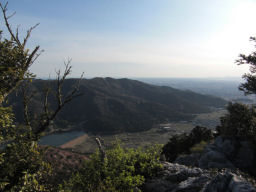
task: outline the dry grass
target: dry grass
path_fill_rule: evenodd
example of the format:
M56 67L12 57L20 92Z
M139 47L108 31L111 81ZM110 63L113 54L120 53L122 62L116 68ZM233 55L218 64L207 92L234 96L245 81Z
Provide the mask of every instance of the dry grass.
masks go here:
M64 148L62 149L69 148L73 148L77 145L79 145L83 143L88 137L88 136L89 135L85 134L72 140L60 146L60 148Z

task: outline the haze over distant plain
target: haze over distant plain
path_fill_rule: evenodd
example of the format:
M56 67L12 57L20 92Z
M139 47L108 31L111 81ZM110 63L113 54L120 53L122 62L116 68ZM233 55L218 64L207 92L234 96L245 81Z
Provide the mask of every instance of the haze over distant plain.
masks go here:
M239 77L248 70L248 66L238 66L234 63L240 53L250 53L254 48L253 43L249 41L249 36L256 36L256 27L255 23L256 13L256 1L250 0L213 0L128 0L104 0L100 1L80 0L73 1L65 0L44 1L32 0L9 0L9 14L16 10L16 14L10 21L13 27L20 25L21 32L37 23L41 23L33 32L28 46L32 47L38 44L45 50L31 69L39 77L54 77L54 71L62 66L65 60L72 57L73 77L78 77L84 70L86 78L98 76L103 77L109 76L114 77L197 77ZM4 25L1 20L1 30Z

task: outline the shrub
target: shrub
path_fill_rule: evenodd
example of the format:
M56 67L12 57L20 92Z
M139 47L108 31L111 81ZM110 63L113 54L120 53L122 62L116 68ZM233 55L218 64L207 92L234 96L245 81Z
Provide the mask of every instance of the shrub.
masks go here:
M167 161L173 162L176 159L178 155L183 153L187 153L189 152L189 148L193 145L192 141L187 134L183 134L179 135L175 135L169 139L169 141L163 148L163 152L165 156Z
M67 191L83 191L87 192L98 191L109 191L113 192L118 191L133 191L135 188L140 186L144 183L145 179L150 178L156 175L159 170L161 169L161 165L159 161L160 153L160 146L154 146L144 151L141 149L125 149L120 146L121 145L117 143L106 151L106 157L103 162L99 150L92 155L90 160L86 160L80 170L72 176L70 180L63 185L62 190Z
M193 141L194 145L196 143L200 143L202 141L208 141L214 138L214 137L211 130L206 128L207 127L196 126L191 132L189 136L190 136L190 137Z
M188 134L174 135L169 141L163 148L163 153L165 156L167 161L173 162L178 156L179 155L184 153L187 154L191 152L190 150L191 146L192 146L203 141L208 141L214 138L213 137L212 131L204 127L197 126L190 132L192 133Z
M205 147L206 147L208 143L204 141L200 141L202 142L196 144L190 148L190 152L193 153L202 153L203 152Z
M249 106L244 104L238 103L229 103L228 108L227 106L228 113L224 116L220 118L221 124L217 128L217 130L220 135L227 136L232 136L249 139L250 140L256 141L256 111L254 106Z

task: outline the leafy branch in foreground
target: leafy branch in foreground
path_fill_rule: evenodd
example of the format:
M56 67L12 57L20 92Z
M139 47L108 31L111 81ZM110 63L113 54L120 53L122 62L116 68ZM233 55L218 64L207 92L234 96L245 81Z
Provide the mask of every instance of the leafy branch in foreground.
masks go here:
M161 150L161 145L156 145L144 150L140 148L136 149L126 149L120 146L121 145L117 142L109 149L105 150L105 157L103 162L102 159L102 155L99 150L92 155L90 159L85 161L81 169L76 173L74 173L70 180L66 182L62 189L64 191L90 192L99 191L115 192L120 191L131 191L135 190L140 191L139 189L145 181L145 180L156 176L158 172L162 167L161 163L159 161Z
M51 170L50 165L43 160L42 149L37 145L37 141L42 133L56 116L63 106L79 95L78 90L79 82L74 88L66 97L63 97L61 90L64 80L71 71L70 60L66 65L66 69L62 77L60 72L58 73L58 90L56 96L60 102L56 110L52 114L48 108L48 99L49 91L46 92L44 102L44 111L38 124L34 122L30 116L29 108L29 104L34 94L28 89L30 82L35 76L29 72L29 68L40 55L39 46L37 46L31 51L26 48L28 41L32 31L38 24L30 28L22 41L20 40L19 29L14 32L9 23L9 20L15 13L9 16L7 14L7 4L4 5L0 3L0 7L2 11L5 24L10 39L4 38L2 30L0 28L0 114L0 191L6 191L10 192L19 191L21 192L26 191L53 191L53 187L47 180L51 174ZM5 107L7 96L19 87L17 86L21 85L23 93L23 98L25 125L18 124L14 122L14 116L11 107Z
M245 65L243 64L249 65L249 73L245 73L243 76L246 82L241 84L239 88L241 90L246 94L256 94L256 51L253 51L252 53L248 55L242 54L239 55L240 58L235 62L239 65ZM253 41L255 44L256 42L256 37L250 37L250 41ZM256 48L256 43L255 46Z
M0 84L1 90L0 94L2 95L1 102L14 90L15 90L25 77L30 74L28 70L30 66L31 66L41 53L43 51L39 51L40 46L37 46L30 51L30 50L26 48L27 42L31 34L32 30L36 28L39 25L37 24L29 29L26 34L23 41L20 40L19 29L17 28L15 33L9 24L9 20L15 13L8 16L7 13L7 8L8 2L3 6L0 2L0 7L2 11L5 24L11 38L10 40L6 39L3 39L2 34L2 30L0 30L0 42L1 40L0 49Z

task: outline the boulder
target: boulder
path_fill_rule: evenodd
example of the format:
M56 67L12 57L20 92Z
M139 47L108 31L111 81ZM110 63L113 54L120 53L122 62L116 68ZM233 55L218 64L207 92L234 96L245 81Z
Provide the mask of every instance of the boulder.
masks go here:
M198 168L190 168L186 166L182 165L165 162L163 164L163 170L160 174L159 177L146 182L143 188L143 191L147 192L151 192L180 191L187 191L191 192L200 190L210 178L208 171L203 171L202 169Z
M216 138L213 145L216 146L217 150L224 154L227 158L231 159L236 155L237 149L238 149L240 145L238 141L236 140L238 139L232 138L227 138L220 136Z
M245 181L241 176L238 176L233 174L232 177L232 178L229 184L229 190L233 192L256 192L256 189L253 187L252 186L249 182Z
M198 167L199 162L198 162L201 157L201 154L199 153L193 153L189 155L182 155L177 158L174 162L175 163L177 163L183 165L189 166Z
M200 168L193 168L178 164L163 162L163 170L159 174L159 176L148 181L144 185L142 191L147 192L256 192L256 189L248 182L242 177L228 171L214 173Z
M215 168L219 169L226 168L233 170L238 168L246 172L251 173L254 169L254 165L255 153L252 147L251 148L252 144L247 141L239 140L235 138L229 138L220 136L215 139L214 143L207 145L204 150L201 154L196 153L187 155L181 155L173 162L189 166L196 166L204 169L211 168Z
M233 160L234 165L242 170L252 170L254 166L254 159L255 153L252 147L250 146L252 146L249 142L245 141L242 141L241 140L239 149L237 151L235 158Z
M209 151L205 153L200 157L199 162L198 164L200 168L216 168L220 169L224 168L235 169L234 165L226 158L225 154L222 153L217 151Z

